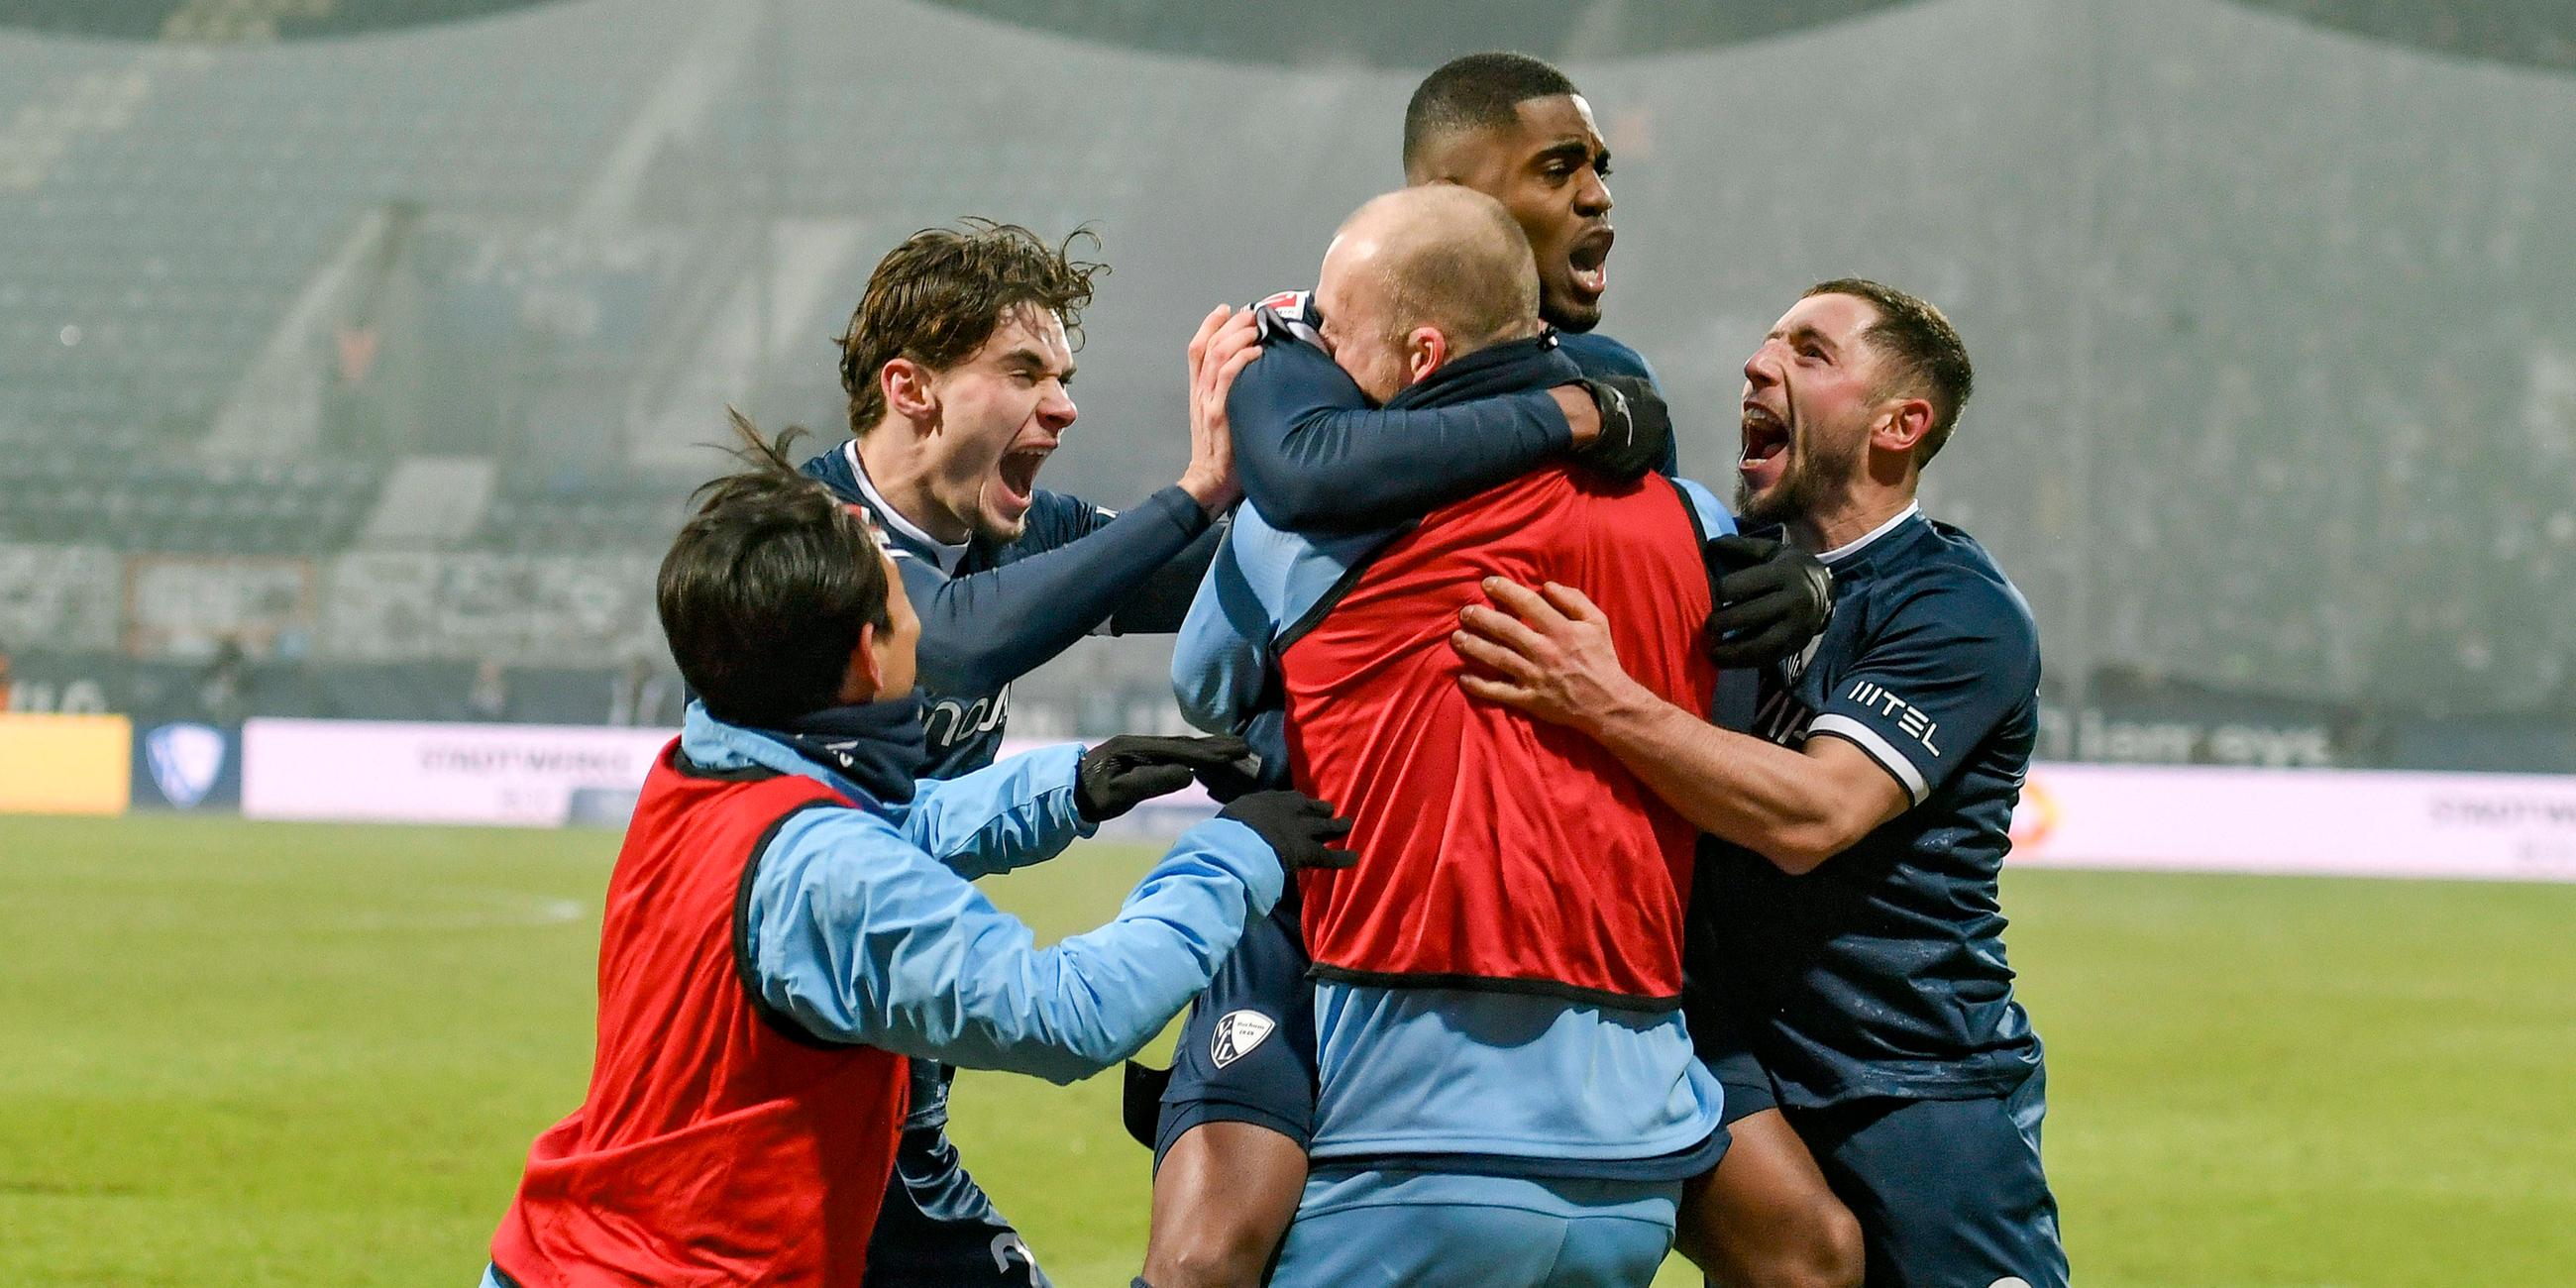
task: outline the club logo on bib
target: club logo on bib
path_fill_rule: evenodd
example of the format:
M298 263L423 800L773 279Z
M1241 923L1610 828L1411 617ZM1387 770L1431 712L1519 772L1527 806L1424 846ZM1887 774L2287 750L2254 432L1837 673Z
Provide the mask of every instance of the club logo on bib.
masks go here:
M1275 1022L1270 1018L1253 1010L1235 1010L1221 1017L1216 1024L1211 1053L1214 1064L1219 1068L1224 1068L1259 1046L1275 1030Z

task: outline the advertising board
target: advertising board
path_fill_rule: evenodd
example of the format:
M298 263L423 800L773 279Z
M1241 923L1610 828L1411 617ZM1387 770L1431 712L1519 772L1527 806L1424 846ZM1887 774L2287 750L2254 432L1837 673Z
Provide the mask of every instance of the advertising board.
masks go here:
M129 751L132 740L130 723L124 716L0 713L0 812L105 815L123 814L129 802Z
M2035 766L2016 814L2014 864L2325 875L2520 880L2576 880L2576 776L2081 765L2050 763Z
M519 724L393 723L289 719L250 719L243 728L242 812L255 818L559 827L571 820L576 800L633 794L675 731Z

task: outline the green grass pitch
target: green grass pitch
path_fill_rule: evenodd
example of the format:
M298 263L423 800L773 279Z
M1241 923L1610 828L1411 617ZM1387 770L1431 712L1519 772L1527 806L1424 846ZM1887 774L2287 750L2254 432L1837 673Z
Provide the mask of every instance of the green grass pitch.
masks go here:
M0 821L0 1283L71 1285L471 1285L530 1137L577 1102L587 1072L596 906L615 838L604 833L264 825L218 820ZM2576 1284L2576 888L2036 872L2008 878L2014 957L2052 1058L2049 1156L2079 1282L2091 1288L2401 1288ZM959 1082L956 1133L965 1156L1065 1288L1124 1288L1146 1228L1147 1157L1116 1126L1114 1076L1070 1088L973 1073ZM991 886L1052 937L1105 917L1150 854L1104 843Z

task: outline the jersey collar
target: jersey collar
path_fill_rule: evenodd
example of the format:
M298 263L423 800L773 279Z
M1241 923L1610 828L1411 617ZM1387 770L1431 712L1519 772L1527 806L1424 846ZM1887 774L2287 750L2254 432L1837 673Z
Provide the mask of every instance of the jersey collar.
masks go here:
M1856 555L1911 520L1921 517L1920 502L1911 502L1908 506L1866 534L1830 551L1822 552L1816 556L1819 561L1830 566Z
M861 460L856 438L845 444L843 451L852 474L866 504L895 535L921 552L926 552L943 574L953 576L969 547L969 542L949 543L938 541L891 506L873 485ZM916 553L899 549L888 552L900 556Z

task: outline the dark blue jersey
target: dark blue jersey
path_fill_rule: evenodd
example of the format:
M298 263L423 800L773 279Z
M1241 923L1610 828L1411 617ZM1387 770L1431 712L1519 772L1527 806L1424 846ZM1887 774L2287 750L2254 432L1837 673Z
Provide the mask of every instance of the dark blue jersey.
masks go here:
M1574 359L1585 375L1593 377L1629 376L1655 382L1655 373L1642 355L1622 342L1596 332L1571 333L1559 332L1561 350Z
M920 617L919 682L925 697L930 779L953 777L992 764L1004 735L1009 685L1093 631L1150 633L1176 631L1215 548L1211 523L1196 501L1178 487L1165 488L1122 515L1043 488L1035 493L1022 536L1004 546L977 537L961 545L940 544L888 506L866 481L852 443L809 460L803 468L846 502L866 507L886 535L912 605Z
M1228 399L1238 467L1247 498L1275 528L1310 536L1377 530L1418 520L1424 513L1518 477L1567 451L1572 433L1554 399L1544 388L1449 406L1371 409L1346 373L1319 347L1273 344L1237 377ZM1653 376L1641 355L1607 336L1558 334L1559 347L1584 376ZM1312 320L1309 301L1300 295L1282 308L1299 320ZM1662 472L1675 472L1669 457Z
M2036 738L2040 660L2036 628L2023 597L1971 537L1910 510L1863 542L1827 557L1834 575L1832 617L1814 645L1764 675L1756 733L1793 748L1815 737L1839 737L1859 747L1899 782L1911 806L1807 875L1789 876L1758 855L1710 840L1695 891L1694 980L1723 999L1790 1106L1819 1106L1866 1097L1949 1099L2004 1094L2024 1080L2039 1061L2038 1042L2012 992L1997 891L2011 818Z

